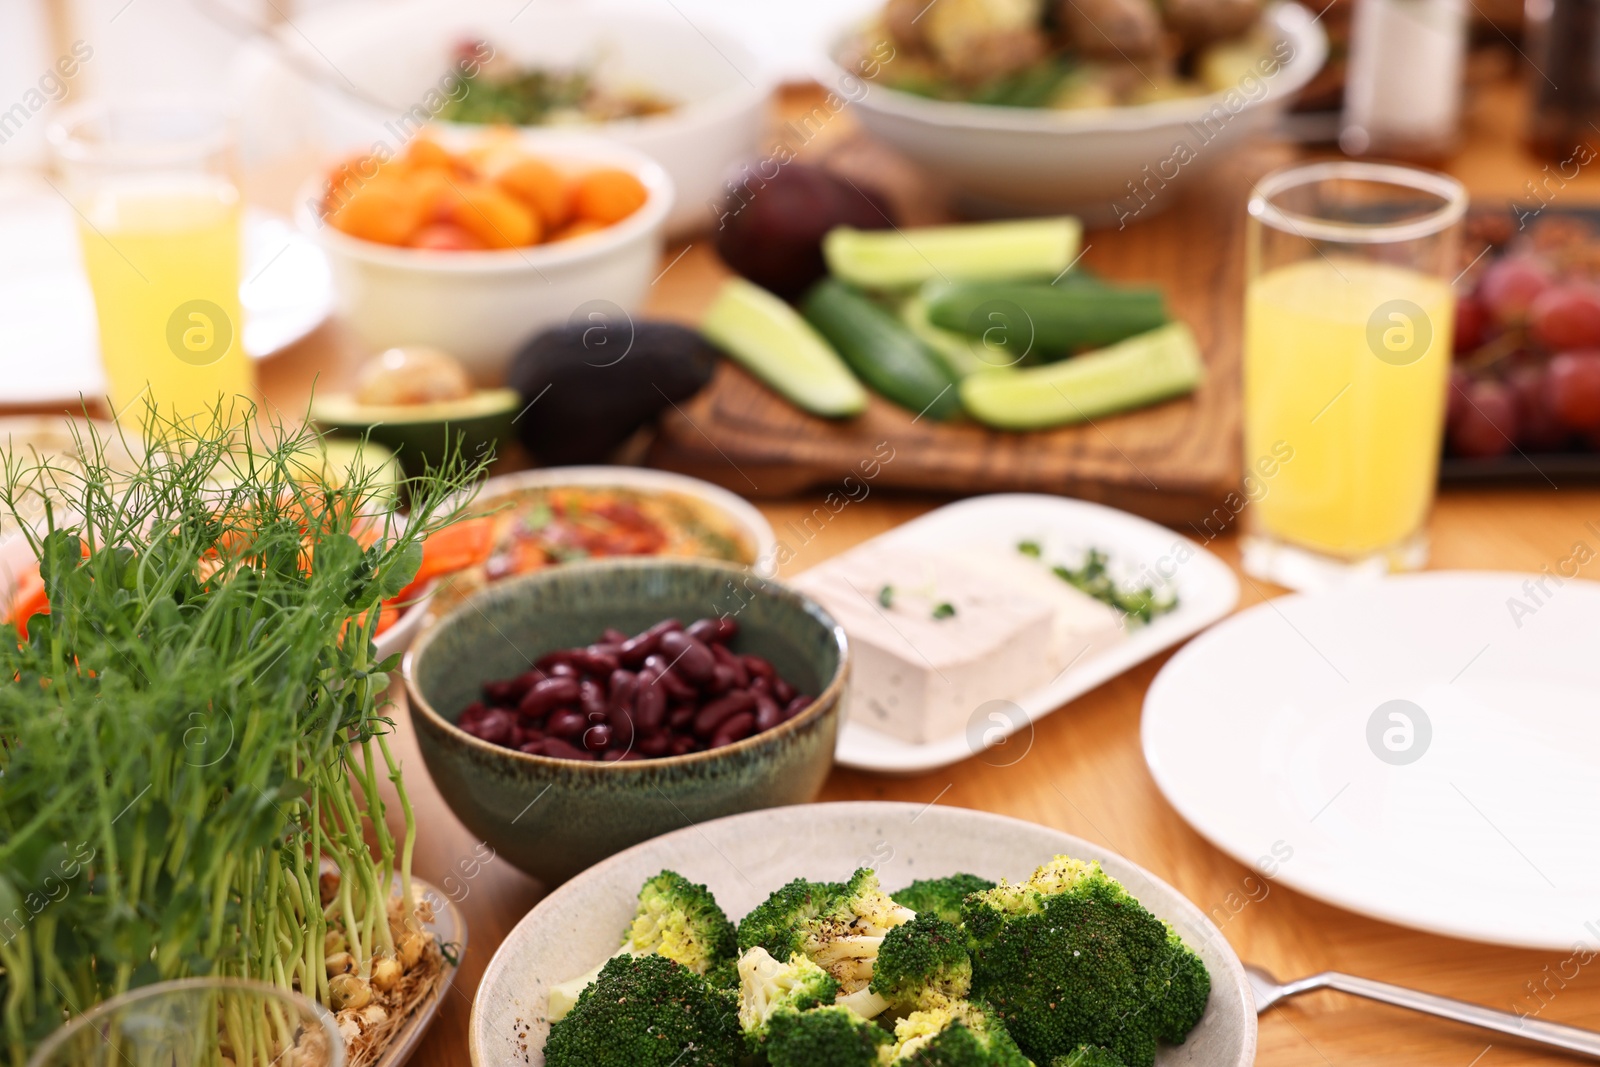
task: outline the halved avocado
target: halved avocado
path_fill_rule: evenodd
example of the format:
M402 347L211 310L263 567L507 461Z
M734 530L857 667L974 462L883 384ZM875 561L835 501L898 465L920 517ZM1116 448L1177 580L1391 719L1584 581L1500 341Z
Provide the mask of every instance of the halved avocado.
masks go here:
M404 405L365 405L349 394L324 394L313 398L310 413L314 422L330 434L355 437L364 435L394 451L408 476L419 476L427 466L438 467L456 447L469 462L491 454L511 432L512 424L524 404L519 394L512 389L485 389L456 400Z

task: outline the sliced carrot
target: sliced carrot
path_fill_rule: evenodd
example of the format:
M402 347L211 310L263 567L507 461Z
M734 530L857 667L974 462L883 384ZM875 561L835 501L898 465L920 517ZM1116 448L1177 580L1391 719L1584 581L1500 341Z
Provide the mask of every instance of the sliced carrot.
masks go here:
M14 623L23 637L27 638L27 623L35 614L49 614L49 605L45 584L40 573L39 563L34 561L17 575L11 604L6 619Z
M584 174L577 179L573 197L575 215L608 225L622 220L643 206L649 196L645 187L632 173L618 169L600 169Z
M435 533L423 543L423 559L412 585L446 574L452 573L483 563L492 554L495 522L493 518L486 517L462 521Z

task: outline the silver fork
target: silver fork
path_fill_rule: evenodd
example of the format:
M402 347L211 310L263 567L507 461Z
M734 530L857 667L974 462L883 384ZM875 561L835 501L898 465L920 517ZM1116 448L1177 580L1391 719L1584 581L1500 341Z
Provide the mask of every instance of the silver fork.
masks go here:
M1245 969L1253 991L1258 1015L1280 1000L1313 990L1330 989L1528 1040L1600 1060L1600 1033L1531 1018L1373 980L1334 972L1325 972L1285 983L1280 982L1264 969L1246 963Z

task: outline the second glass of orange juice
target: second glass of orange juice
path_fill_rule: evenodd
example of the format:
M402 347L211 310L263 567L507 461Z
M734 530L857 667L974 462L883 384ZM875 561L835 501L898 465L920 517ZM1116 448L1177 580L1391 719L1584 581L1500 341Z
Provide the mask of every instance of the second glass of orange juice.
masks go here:
M1466 192L1451 178L1406 168L1364 163L1324 163L1281 170L1260 181L1251 200L1245 317L1244 418L1246 476L1251 504L1242 548L1245 570L1293 588L1313 588L1334 583L1354 572L1381 573L1418 567L1426 560L1425 524L1434 493L1451 351L1459 223L1466 207Z
M113 416L138 427L152 403L166 418L199 418L253 391L251 365L243 347L239 294L241 204L234 177L231 131L225 115L190 101L160 99L123 105L89 104L68 109L49 134L65 190L77 212L85 267L95 299L103 364Z

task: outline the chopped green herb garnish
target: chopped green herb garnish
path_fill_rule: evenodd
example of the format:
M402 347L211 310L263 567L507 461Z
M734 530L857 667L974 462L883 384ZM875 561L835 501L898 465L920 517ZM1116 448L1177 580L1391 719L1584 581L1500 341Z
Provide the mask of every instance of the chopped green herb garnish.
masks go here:
M934 620L942 620L952 617L957 613L954 605L947 601L940 603L933 608L931 615Z
M894 590L891 585L885 584L880 589L877 596L878 603L882 608L887 609L892 607L894 596Z
M1038 542L1030 540L1025 540L1017 544L1017 550L1020 554L1037 559L1042 557L1042 549Z
M1088 595L1114 608L1120 613L1141 623L1147 623L1157 616L1170 612L1178 606L1178 597L1175 591L1161 592L1148 585L1132 589L1120 588L1107 569L1108 557L1100 549L1090 548L1080 568L1074 569L1062 564L1053 564L1050 569L1057 577ZM1039 559L1038 545L1032 542L1018 543L1018 553Z

